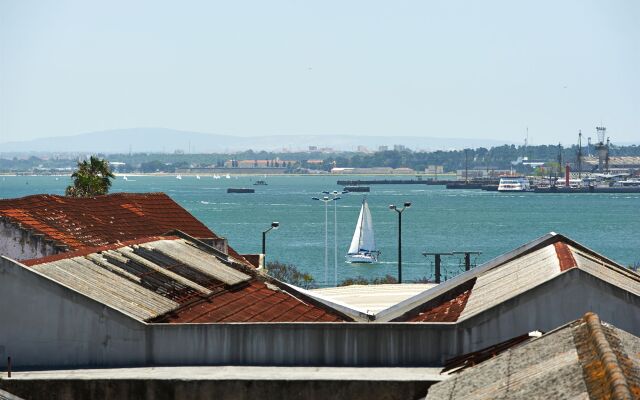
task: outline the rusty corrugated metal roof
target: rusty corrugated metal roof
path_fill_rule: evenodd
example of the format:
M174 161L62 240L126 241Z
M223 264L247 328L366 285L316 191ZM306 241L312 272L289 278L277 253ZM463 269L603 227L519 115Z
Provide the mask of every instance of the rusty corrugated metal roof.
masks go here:
M197 302L156 319L152 322L185 323L224 322L334 322L343 320L340 316L316 306L307 303L283 291L264 282L253 280L249 285L238 290L229 290L217 296Z
M456 322L465 308L467 302L476 282L475 277L445 293L433 301L426 303L424 308L414 310L401 320L409 322Z
M154 237L147 240L132 241L124 245L112 245L95 248L91 251L86 248L76 251L27 262L30 269L77 292L141 320L151 322L184 323L219 322L279 322L346 321L351 319L328 307L317 303L292 289L284 290L284 285L249 268L228 261L213 250L207 252L200 242L177 237Z

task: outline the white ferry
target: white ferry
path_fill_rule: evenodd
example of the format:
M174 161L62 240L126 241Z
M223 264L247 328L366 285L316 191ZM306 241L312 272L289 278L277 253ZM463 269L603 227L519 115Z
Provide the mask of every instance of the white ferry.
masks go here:
M499 182L498 191L501 192L514 192L531 191L529 180L525 177L521 176L512 176L508 177L501 177Z

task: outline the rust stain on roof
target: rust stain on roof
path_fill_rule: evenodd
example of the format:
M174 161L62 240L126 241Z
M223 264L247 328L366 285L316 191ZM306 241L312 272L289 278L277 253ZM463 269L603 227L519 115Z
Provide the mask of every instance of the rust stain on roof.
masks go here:
M555 250L559 260L560 266L560 271L565 271L572 268L577 267L576 261L570 249L566 243L559 241L554 243Z
M476 281L476 277L463 283L424 305L421 309L415 310L410 313L393 320L399 322L456 322L463 311L466 305Z

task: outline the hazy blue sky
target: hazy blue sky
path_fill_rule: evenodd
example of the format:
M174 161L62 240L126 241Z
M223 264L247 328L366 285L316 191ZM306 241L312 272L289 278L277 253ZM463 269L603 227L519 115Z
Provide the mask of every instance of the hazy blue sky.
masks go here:
M451 137L492 137L521 143L528 125L531 143L575 143L578 129L593 137L596 124L605 123L614 142L640 141L640 1L450 1L220 1L46 1L0 0L0 142L116 128L152 126L234 135L307 134L407 135Z

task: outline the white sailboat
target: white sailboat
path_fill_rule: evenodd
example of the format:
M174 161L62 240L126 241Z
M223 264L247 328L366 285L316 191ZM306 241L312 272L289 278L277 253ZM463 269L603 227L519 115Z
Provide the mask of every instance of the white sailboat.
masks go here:
M371 214L366 200L364 198L357 223L350 247L346 256L347 262L352 263L372 263L376 262L379 254L375 244L374 234Z

